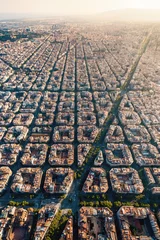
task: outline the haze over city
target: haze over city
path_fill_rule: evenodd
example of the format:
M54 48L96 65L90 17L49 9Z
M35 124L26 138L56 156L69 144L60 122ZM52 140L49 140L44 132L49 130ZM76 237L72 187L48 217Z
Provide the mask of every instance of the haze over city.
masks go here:
M53 0L26 0L28 1L22 0L4 0L6 1L0 0L1 7L0 10L1 13L29 13L44 14L63 15L88 14L99 13L101 12L113 10L124 9L129 8L154 9L160 9L160 1L158 0L111 0L113 1L107 0Z

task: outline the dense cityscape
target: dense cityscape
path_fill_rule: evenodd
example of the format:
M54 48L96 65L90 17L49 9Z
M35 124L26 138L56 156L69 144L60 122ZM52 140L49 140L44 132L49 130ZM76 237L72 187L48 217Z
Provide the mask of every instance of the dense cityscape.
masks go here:
M0 21L0 180L0 239L15 240L52 240L143 240L160 239L160 87L160 25L148 23L119 23L64 20L57 18L53 19Z

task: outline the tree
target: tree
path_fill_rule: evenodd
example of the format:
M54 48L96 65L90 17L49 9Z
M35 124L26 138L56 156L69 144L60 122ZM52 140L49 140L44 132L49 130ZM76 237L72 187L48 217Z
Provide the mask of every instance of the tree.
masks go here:
M101 201L100 203L102 207L105 206L103 207L107 207L111 209L113 205L112 202L108 201Z
M96 201L95 204L96 207L99 207L99 201Z
M122 203L119 201L115 201L114 203L114 207L118 208L122 206Z
M138 194L135 198L137 199L135 200L140 200L145 198L145 195L141 194L139 196Z
M136 207L139 207L139 203L135 202L137 203L134 203L135 208Z
M156 209L158 208L158 204L157 203L153 203L153 208Z

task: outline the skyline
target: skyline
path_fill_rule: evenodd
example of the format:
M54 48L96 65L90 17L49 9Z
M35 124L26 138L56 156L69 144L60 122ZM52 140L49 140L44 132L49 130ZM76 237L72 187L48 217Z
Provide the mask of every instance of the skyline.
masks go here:
M156 0L150 1L151 0L144 1L146 0L137 1L139 0L134 0L129 1L125 0L114 0L110 2L105 0L80 0L82 1L76 0L58 0L60 1L54 0L55 1L49 0L29 0L25 2L23 0L23 2L19 0L7 0L1 4L1 7L0 14L33 14L56 15L74 15L79 14L77 15L86 14L93 14L107 11L124 9L128 8L139 9L160 9L160 1ZM1 3L2 0L0 0Z

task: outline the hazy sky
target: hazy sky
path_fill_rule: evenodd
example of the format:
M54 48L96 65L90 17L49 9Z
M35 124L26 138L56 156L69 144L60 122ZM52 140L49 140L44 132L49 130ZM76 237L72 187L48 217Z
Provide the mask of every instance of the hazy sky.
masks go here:
M103 12L108 10L126 8L149 8L156 9L156 8L160 9L160 0L0 0L0 12L3 13L40 13L61 15L64 14L82 14L99 12Z

